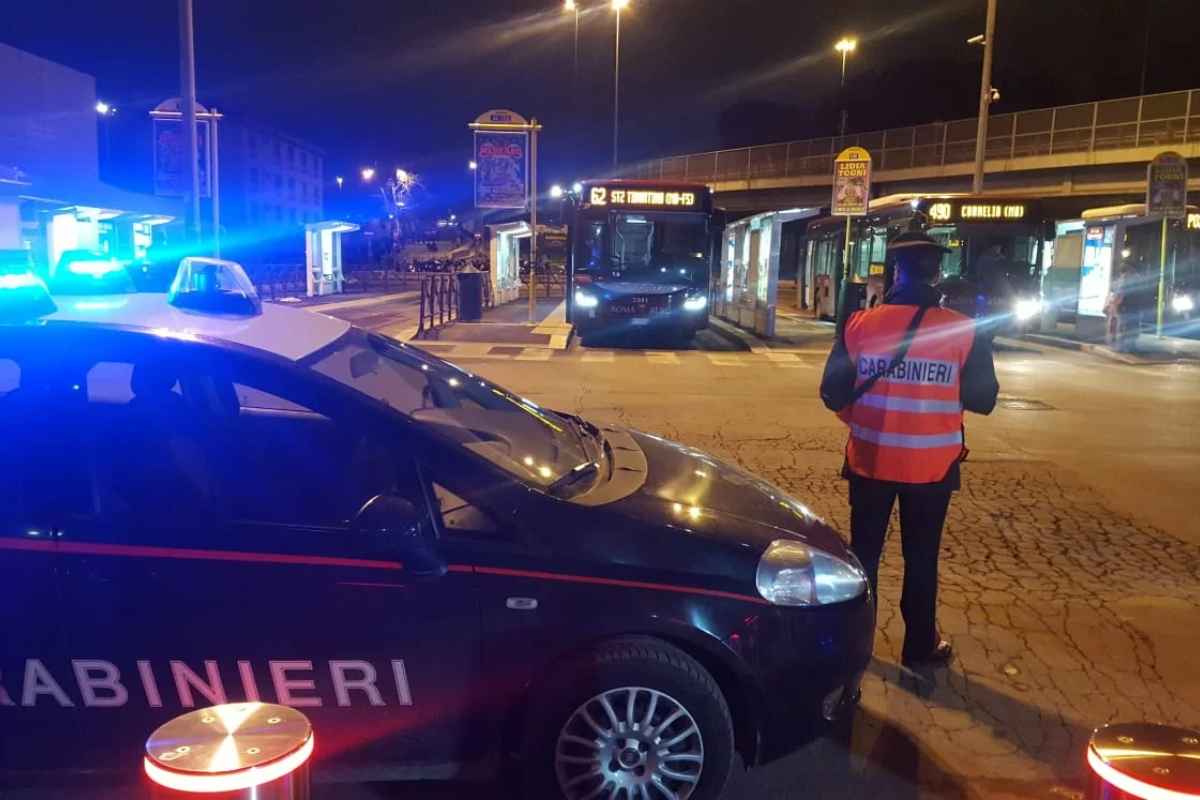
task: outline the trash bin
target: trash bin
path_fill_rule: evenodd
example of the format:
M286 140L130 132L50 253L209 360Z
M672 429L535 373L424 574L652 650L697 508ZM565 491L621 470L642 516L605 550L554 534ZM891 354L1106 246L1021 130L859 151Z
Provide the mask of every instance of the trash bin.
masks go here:
M1105 726L1094 732L1089 743L1087 759L1090 770L1086 800L1177 800L1200 797L1200 731L1146 723L1123 723Z
M457 275L459 287L458 317L460 321L480 321L482 317L483 303L483 279L486 274L471 267L467 267Z
M284 706L254 702L219 705L183 714L155 730L146 741L143 767L151 786L151 796L156 800L194 796L220 800L310 800L309 762L314 746L313 731L308 719L300 712Z

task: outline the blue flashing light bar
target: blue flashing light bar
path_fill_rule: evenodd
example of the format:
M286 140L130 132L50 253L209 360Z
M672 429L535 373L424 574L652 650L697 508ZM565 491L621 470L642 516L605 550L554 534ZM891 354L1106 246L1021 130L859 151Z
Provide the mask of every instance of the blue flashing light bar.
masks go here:
M9 272L0 274L0 323L27 322L55 312L57 307L51 298L44 283L30 272Z
M262 313L261 301L253 285L241 265L236 262L210 258L188 257L181 260L177 273L168 293L168 303L178 308L197 312L227 314L243 316L256 316Z
M116 260L102 260L86 261L82 260L68 263L66 269L73 274L93 277L99 279L107 276L115 272L123 271L125 267L122 263Z

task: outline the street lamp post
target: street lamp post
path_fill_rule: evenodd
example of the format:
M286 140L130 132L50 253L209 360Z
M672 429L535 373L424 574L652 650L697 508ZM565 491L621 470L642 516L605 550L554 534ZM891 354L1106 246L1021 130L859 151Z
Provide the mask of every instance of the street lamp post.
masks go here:
M564 0L563 10L567 13L573 13L574 18L573 57L571 108L574 116L578 117L578 105L579 99L578 86L579 64L579 40L580 8L577 0ZM573 172L577 165L573 155L572 162Z
M199 239L201 230L200 207L200 186L198 164L198 147L196 123L196 86L193 14L192 0L179 0L181 102L184 128L185 153L188 163L189 176L188 189L189 193L188 226L194 239Z
M992 100L991 74L994 48L997 7L997 0L988 0L986 24L983 44L984 48L975 157L972 190L974 194L982 193L984 184L984 174L988 125L989 106Z
M630 0L611 0L613 9L615 13L615 46L614 69L614 96L613 119L613 155L612 162L614 169L617 167L619 154L619 91L620 85L619 81L620 67L620 33L621 13L629 4Z
M844 37L835 44L835 51L841 54L841 71L840 90L841 106L839 129L839 137L844 137L846 133L848 116L846 97L846 75L848 55L857 49L857 40L849 37Z

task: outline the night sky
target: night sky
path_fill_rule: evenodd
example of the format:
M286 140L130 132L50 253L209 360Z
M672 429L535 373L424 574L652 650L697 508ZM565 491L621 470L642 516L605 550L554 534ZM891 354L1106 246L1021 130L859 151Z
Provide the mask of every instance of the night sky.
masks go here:
M545 123L542 175L546 184L585 176L611 159L613 15L606 2L582 0L578 92L572 92L572 19L556 0L341 0L195 0L199 99L231 115L247 115L312 142L327 151L327 174L354 175L359 164L401 165L421 173L429 190L446 206L469 203L470 120L488 108L509 107ZM861 45L850 61L849 106L851 131L970 116L976 110L981 49L964 41L984 28L985 0L634 0L622 17L622 159L829 134L837 124L839 62L831 44L844 33L858 35ZM1146 92L1200 87L1200 13L1194 0L1000 0L994 83L1003 94L995 112L1137 94L1141 85L1149 13ZM99 94L129 114L141 113L178 91L177 4L169 0L7 0L0 40L96 75Z

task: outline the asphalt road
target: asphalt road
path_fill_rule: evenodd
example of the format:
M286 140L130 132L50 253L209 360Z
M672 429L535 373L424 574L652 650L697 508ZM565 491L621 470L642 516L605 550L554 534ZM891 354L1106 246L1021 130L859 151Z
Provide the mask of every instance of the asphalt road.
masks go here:
M884 559L876 653L853 732L841 741L821 740L779 763L736 773L729 798L1081 798L1086 738L1093 727L1110 721L1147 719L1186 725L1200 724L1200 675L1195 666L1195 632L1200 626L1200 528L1194 512L1200 477L1200 366L1189 365L1126 366L1076 352L1021 345L996 354L1003 402L990 418L968 418L969 461L964 467L964 487L952 505L943 546L940 625L958 653L950 669L929 680L902 674L897 665L902 626L897 607L901 574L898 536L891 537ZM461 364L542 404L654 432L731 459L786 488L843 532L849 529L844 485L838 477L845 430L816 398L824 349L766 352L703 346L693 351L673 351L638 347L580 348L545 355L461 359ZM495 784L317 786L317 800L387 800L504 796ZM18 794L20 800L49 795Z
M964 488L952 505L943 550L940 624L959 652L952 668L932 681L915 681L897 668L902 626L897 607L901 572L898 536L890 541L882 574L877 657L865 689L862 712L848 745L822 741L780 763L738 775L729 797L794 798L825 797L1075 797L1083 789L1084 745L1092 728L1109 721L1147 719L1194 725L1200 721L1200 678L1195 668L1193 632L1200 626L1200 526L1195 522L1194 499L1200 492L1200 369L1194 365L1128 366L1069 351L1016 344L997 353L1002 405L989 417L968 419L969 462L964 467ZM577 348L546 362L496 359L465 360L462 364L545 405L655 432L732 459L788 489L843 531L849 530L844 485L838 476L845 430L816 397L825 352L671 352L658 350Z

